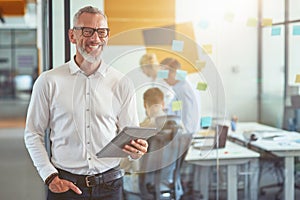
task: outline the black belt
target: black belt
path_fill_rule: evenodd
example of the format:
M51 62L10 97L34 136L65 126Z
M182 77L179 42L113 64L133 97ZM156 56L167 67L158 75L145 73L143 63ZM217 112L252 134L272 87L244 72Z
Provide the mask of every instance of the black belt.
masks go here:
M88 187L95 187L95 186L110 182L117 179L122 178L124 175L125 174L123 169L111 169L103 173L98 174L94 175L81 175L73 174L69 172L59 169L58 168L60 178L62 178L70 181L77 185Z

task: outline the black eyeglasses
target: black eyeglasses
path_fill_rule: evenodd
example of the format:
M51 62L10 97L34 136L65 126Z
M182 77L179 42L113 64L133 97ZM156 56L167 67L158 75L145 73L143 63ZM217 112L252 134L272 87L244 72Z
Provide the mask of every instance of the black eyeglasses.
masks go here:
M108 28L98 28L96 29L88 27L73 27L74 30L80 30L82 31L82 35L85 37L91 37L95 32L96 31L97 33L99 38L104 38L108 36L110 29Z

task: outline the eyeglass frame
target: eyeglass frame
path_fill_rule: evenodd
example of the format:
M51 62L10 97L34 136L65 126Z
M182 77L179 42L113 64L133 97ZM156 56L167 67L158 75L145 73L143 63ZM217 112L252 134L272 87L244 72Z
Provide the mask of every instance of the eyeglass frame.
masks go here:
M105 38L109 35L110 29L108 28L99 28L83 27L73 27L73 30L81 30L81 32L82 36L87 37L89 37L93 36L94 33L97 32L99 38ZM84 34L83 30L86 29L86 28L92 30L93 30L92 34L89 36L84 35L83 32ZM100 36L98 31L101 30L106 30L107 34L103 37L100 37Z

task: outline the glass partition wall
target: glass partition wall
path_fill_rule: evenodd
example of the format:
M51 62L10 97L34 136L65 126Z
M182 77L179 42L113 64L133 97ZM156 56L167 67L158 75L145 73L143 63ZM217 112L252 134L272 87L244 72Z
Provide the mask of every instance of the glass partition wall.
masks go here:
M26 113L30 97L33 84L37 77L42 71L47 70L51 65L52 57L51 46L52 34L51 25L51 15L49 11L51 8L51 1L42 1L38 2L28 2L26 6L26 11L24 16L3 16L4 20L0 25L0 122L1 126L24 126Z
M38 74L38 60L37 37L37 32L36 28L0 28L0 119L8 119L24 118L26 113L28 102L30 96L33 83Z
M260 25L260 31L259 33L262 39L260 44L261 52L261 62L259 66L261 70L261 77L257 80L261 82L261 99L259 121L266 124L289 130L300 130L300 117L299 112L292 97L299 95L299 84L296 80L297 74L300 74L300 59L297 53L300 49L300 35L299 31L300 17L299 11L300 5L299 1L295 0L284 0L276 1L276 5L273 0L261 0L261 21L272 19L271 23L267 26Z

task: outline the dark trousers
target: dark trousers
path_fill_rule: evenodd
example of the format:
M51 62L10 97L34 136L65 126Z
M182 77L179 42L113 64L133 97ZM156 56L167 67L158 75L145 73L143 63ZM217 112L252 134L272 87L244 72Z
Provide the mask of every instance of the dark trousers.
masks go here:
M93 187L88 187L83 184L78 183L76 185L82 192L81 196L77 194L71 190L61 193L55 193L51 192L48 188L48 191L47 200L123 200L123 178L120 178L109 182L100 184ZM63 172L59 171L59 176L63 179L68 180L74 183L77 183L77 180L81 180L83 178L81 175L77 175L66 172Z

